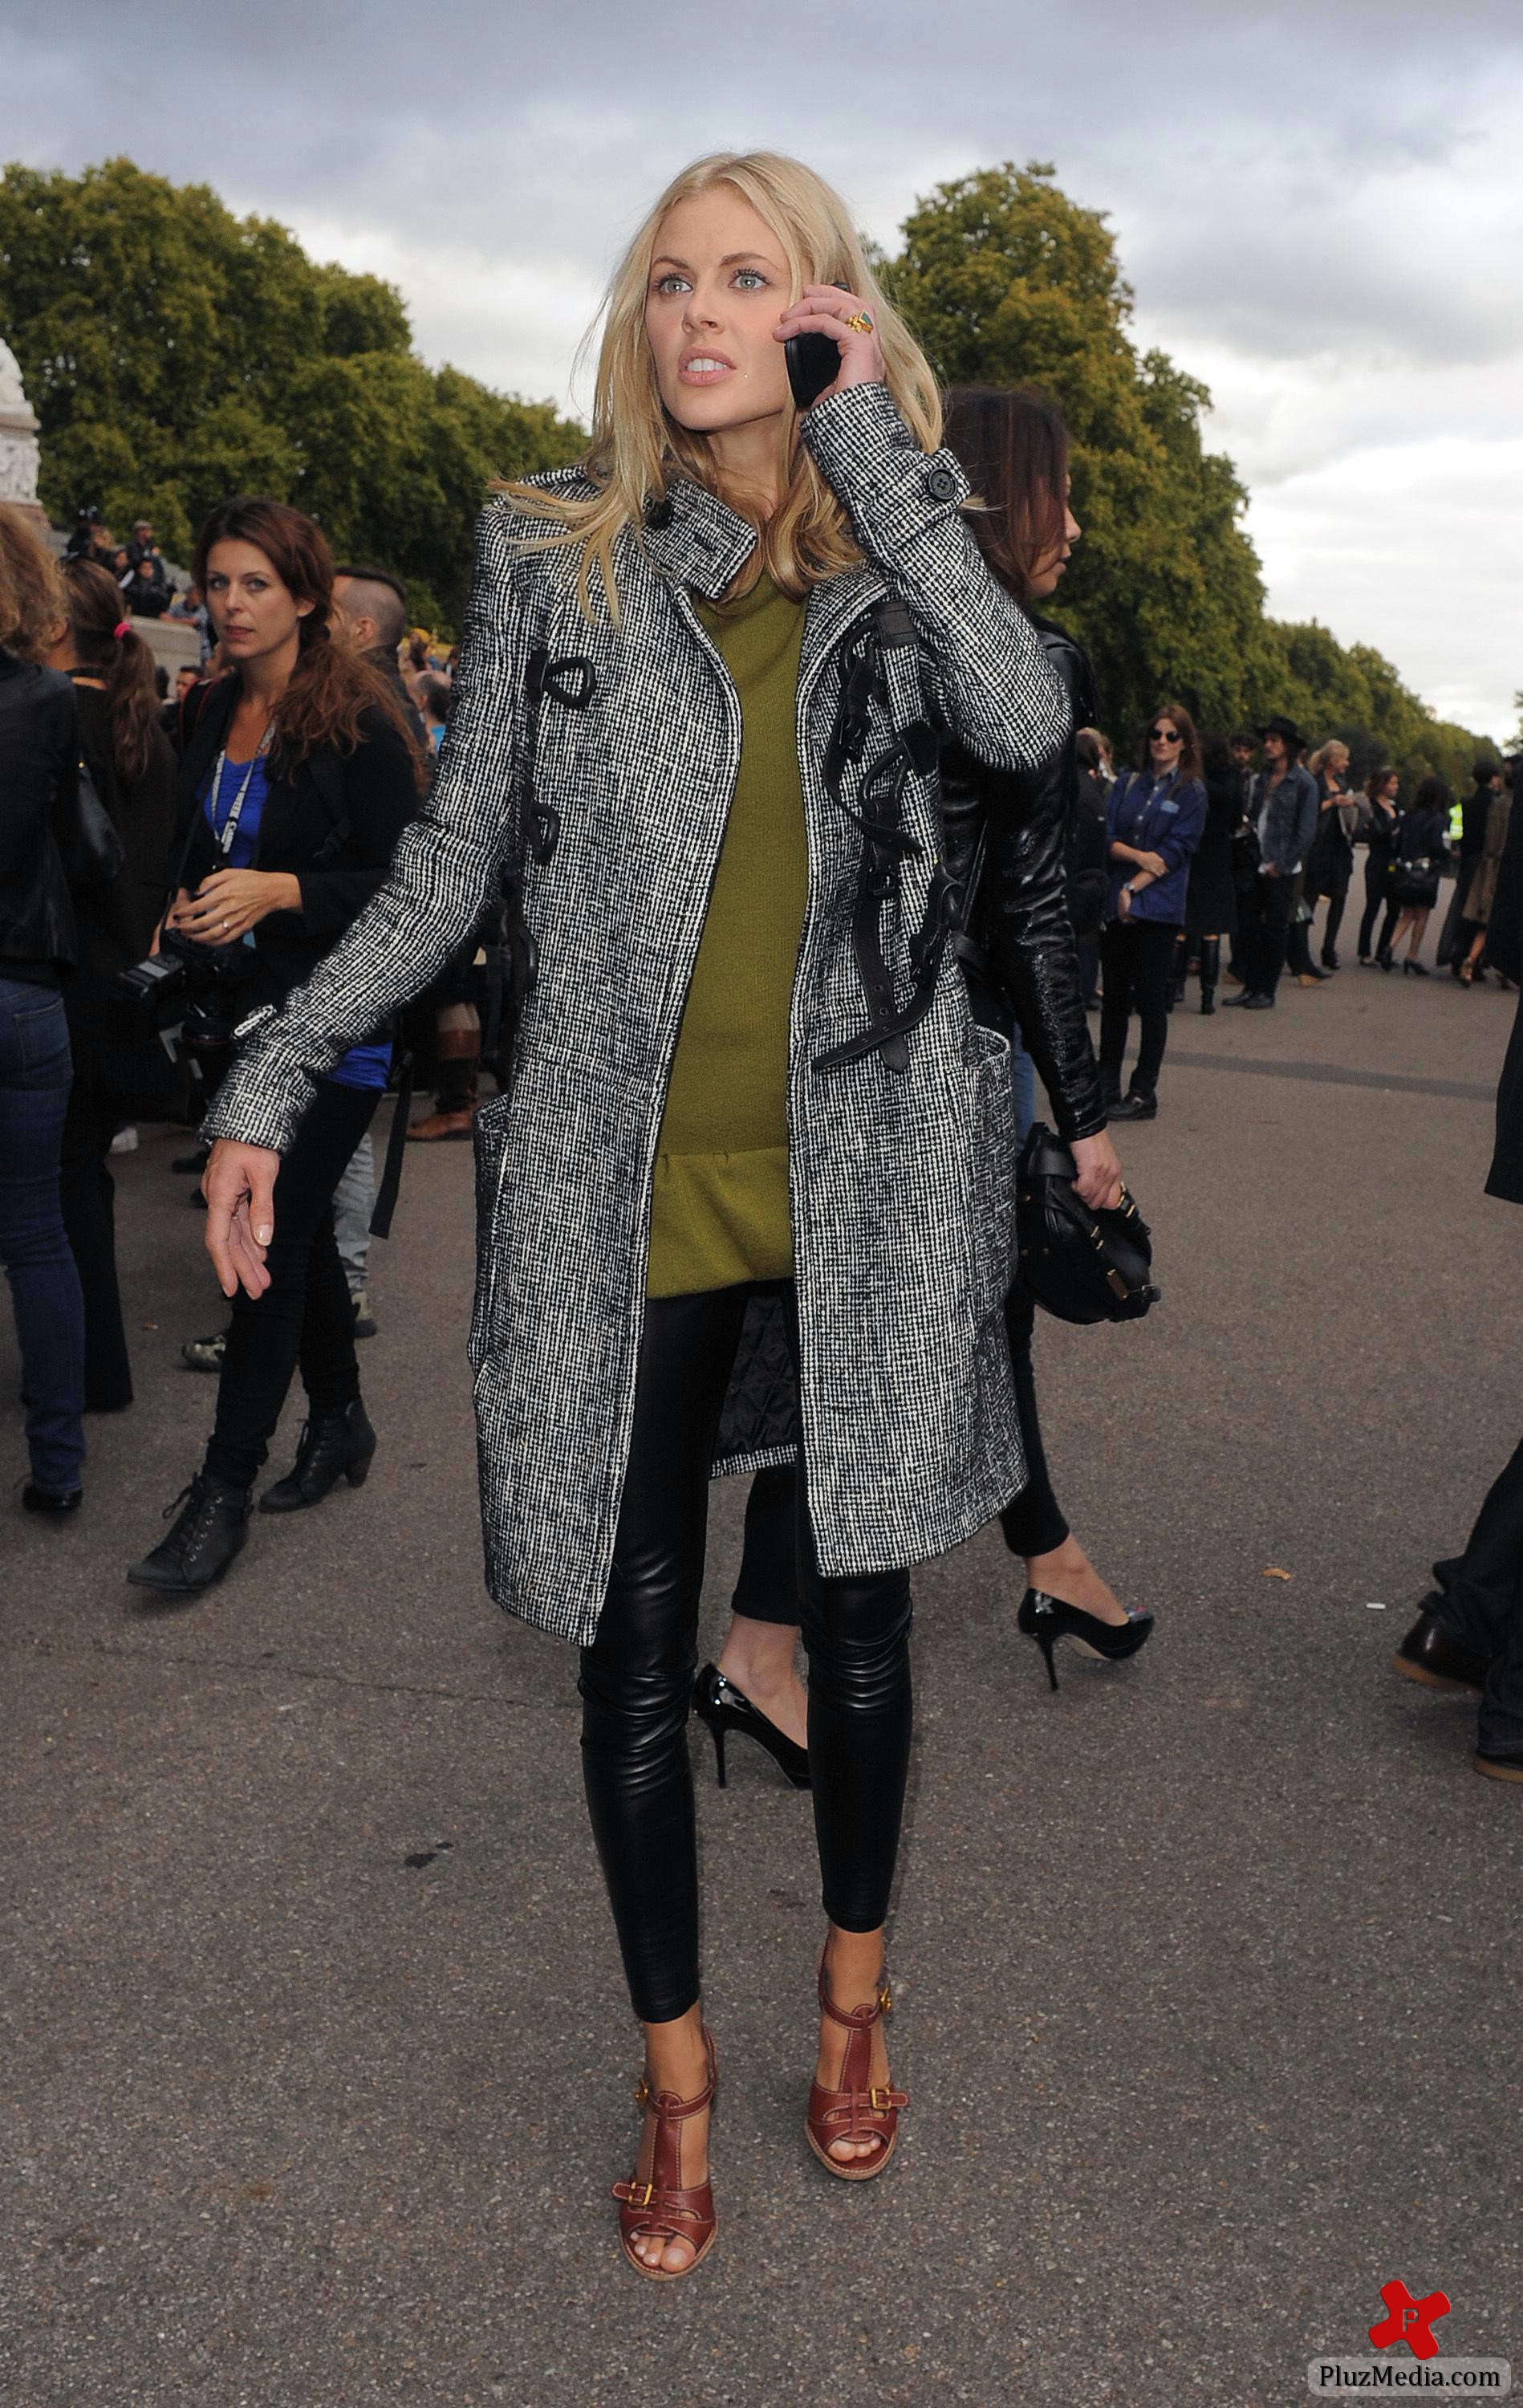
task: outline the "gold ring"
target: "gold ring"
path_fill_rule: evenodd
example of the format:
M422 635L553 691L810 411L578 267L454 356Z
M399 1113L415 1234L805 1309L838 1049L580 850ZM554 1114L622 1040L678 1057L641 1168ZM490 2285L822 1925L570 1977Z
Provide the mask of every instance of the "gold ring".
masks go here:
M865 312L860 311L847 317L844 322L849 330L859 334L863 334L873 331L874 322L871 316Z

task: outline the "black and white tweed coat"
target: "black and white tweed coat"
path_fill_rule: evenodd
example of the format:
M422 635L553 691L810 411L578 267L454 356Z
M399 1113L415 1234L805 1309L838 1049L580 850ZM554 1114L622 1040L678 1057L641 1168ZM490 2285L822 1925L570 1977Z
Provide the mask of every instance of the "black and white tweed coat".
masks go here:
M477 1113L478 1271L470 1338L488 1584L500 1605L572 1641L591 1640L606 1587L628 1454L643 1313L653 1160L665 1088L739 763L742 718L734 687L690 598L719 598L749 554L752 530L687 481L618 556L623 624L582 615L564 560L519 548L532 525L503 498L483 512L450 726L431 796L400 838L387 882L309 980L245 1045L208 1117L206 1132L285 1150L319 1077L362 1035L434 978L478 916L504 856L518 857L527 674L533 648L593 661L596 697L579 711L546 697L536 715L533 799L561 819L553 858L526 865L522 908L538 949L538 981L520 1017L510 1092ZM807 903L791 997L789 1092L791 1207L801 1345L798 1412L816 1546L828 1575L862 1574L918 1562L964 1541L1018 1492L1024 1476L1002 1309L1014 1260L1014 1136L1007 1047L971 1020L961 974L948 950L930 1011L910 1036L908 1072L890 1071L878 1054L821 1073L814 1059L867 1025L849 935L862 837L820 774L840 693L842 648L886 591L908 607L929 709L972 752L997 767L1027 767L1066 735L1066 704L1027 622L989 572L960 512L968 486L952 454L923 452L880 384L825 399L804 423L811 452L851 517L865 566L814 589L806 611L796 707L808 853ZM939 847L934 782L913 780L901 810L919 850L904 864L899 920L883 939L902 996ZM779 1455L742 1445L717 1469L750 1469Z

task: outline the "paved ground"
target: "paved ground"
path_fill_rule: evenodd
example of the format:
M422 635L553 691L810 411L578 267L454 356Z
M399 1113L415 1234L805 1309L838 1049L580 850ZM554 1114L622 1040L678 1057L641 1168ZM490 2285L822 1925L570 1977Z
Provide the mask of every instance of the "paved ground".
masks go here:
M1011 1624L1017 1590L995 1534L927 1569L918 1584L918 1735L893 1951L895 2071L915 2097L896 2169L859 2191L827 2182L802 2142L817 1896L807 1805L744 1751L725 1795L699 1761L710 2013L720 2048L719 2245L690 2285L646 2287L617 2262L607 2183L629 2169L636 2053L582 1813L571 1656L494 1614L481 1595L463 1350L470 1239L463 1151L410 1161L394 1244L376 1250L381 1336L362 1354L383 1450L369 1485L299 1523L260 1522L237 1573L197 1609L144 1616L120 1578L197 1457L213 1391L176 1364L179 1339L217 1321L167 1131L121 1166L121 1224L142 1395L131 1418L94 1426L86 1512L65 1529L0 1519L5 1699L0 2358L7 2408L476 2408L579 2403L1290 2403L1314 2352L1359 2353L1388 2279L1449 2294L1448 2350L1523 2355L1516 1977L1523 1795L1473 1775L1472 1711L1402 1684L1386 1667L1433 1553L1453 1547L1518 1427L1517 1215L1480 1196L1509 1002L1355 970L1265 1016L1178 1017L1159 1123L1127 1134L1125 1160L1156 1232L1164 1306L1140 1329L1041 1333L1050 1448L1075 1523L1122 1591L1159 1609L1155 1643L1124 1672L1075 1662L1056 1698ZM743 1498L716 1495L706 1635L721 1629Z

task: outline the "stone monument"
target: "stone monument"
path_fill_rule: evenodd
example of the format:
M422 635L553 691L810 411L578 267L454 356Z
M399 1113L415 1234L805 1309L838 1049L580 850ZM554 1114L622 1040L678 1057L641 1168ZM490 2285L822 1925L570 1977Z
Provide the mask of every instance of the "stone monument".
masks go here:
M0 499L36 521L41 529L48 528L47 515L37 498L39 451L37 433L39 423L26 400L19 364L7 344L0 339Z

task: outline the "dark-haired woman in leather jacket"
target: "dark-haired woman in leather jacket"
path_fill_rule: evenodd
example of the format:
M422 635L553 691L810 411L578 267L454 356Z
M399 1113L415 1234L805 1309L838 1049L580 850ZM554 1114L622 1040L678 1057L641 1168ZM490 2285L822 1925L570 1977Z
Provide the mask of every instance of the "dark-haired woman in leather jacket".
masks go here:
M1031 609L1055 592L1080 531L1067 507L1066 432L1053 404L1020 390L951 394L945 441L961 459L985 507L971 523L992 568L1032 620L1047 660L1070 696L1069 740L1033 770L992 771L953 743L941 759L945 867L962 896L964 935L957 940L977 1020L1016 1038L1040 1074L1059 1132L1075 1153L1080 1195L1093 1207L1112 1202L1120 1184L1086 1015L1068 888L1070 837L1077 804L1076 731L1097 716L1091 668L1079 644ZM726 1732L743 1729L768 1748L800 1786L807 1780L804 1690L796 1671L792 1466L758 1472L747 1503L745 1546L730 1631L719 1657L698 1673L694 1705L714 1734L720 1778ZM1053 1493L1041 1434L1032 1361L1034 1300L1018 1279L1004 1313L1029 1479L1000 1516L1008 1548L1024 1560L1027 1583L1017 1622L1042 1648L1051 1674L1051 1643L1061 1635L1082 1639L1096 1653L1116 1658L1134 1653L1151 1631L1153 1616L1125 1610L1072 1533Z

